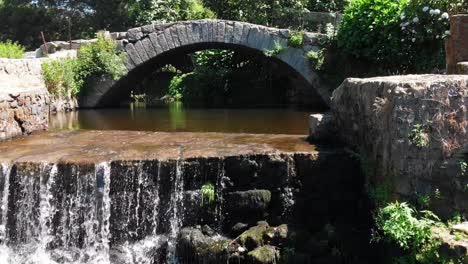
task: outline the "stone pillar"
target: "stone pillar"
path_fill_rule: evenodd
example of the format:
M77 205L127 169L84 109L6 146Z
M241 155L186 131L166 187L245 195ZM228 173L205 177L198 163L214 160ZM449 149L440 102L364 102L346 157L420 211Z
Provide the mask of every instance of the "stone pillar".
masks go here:
M459 66L456 65L463 62L468 62L468 14L459 14L451 16L450 21L451 31L451 35L446 44L446 52L447 72L450 74L462 74L462 64Z

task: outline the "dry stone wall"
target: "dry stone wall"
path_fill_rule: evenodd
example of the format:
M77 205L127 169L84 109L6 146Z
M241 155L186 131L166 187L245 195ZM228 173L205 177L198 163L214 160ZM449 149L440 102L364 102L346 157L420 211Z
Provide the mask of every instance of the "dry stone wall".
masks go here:
M6 59L0 59L0 140L8 139L17 136L25 134L29 134L35 131L44 130L48 129L49 101L49 94L42 79L41 72L41 60L33 59L16 60Z
M397 195L408 198L422 196L430 197L431 208L443 216L447 216L457 210L468 216L468 172L462 165L468 163L468 123L467 119L468 99L468 75L409 75L363 79L348 79L333 93L332 104L334 123L341 139L358 150L366 160L371 162L371 179L379 184L389 183Z

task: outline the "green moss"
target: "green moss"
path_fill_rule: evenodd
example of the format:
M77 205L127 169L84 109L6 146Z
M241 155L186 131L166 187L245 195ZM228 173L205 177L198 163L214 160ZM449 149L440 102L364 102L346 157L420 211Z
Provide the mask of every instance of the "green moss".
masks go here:
M264 246L262 246L255 249L255 250L251 251L248 253L248 257L250 258L253 263L270 264L277 263L279 259L279 254L275 247L268 245Z
M268 230L269 227L268 224L262 224L252 227L240 235L238 239L241 245L242 245L249 249L252 249L263 245L263 237L264 233Z

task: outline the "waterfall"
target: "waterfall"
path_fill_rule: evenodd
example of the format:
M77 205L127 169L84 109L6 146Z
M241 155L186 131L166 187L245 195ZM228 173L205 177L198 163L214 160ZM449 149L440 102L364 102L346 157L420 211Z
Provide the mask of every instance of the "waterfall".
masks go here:
M177 263L176 252L176 240L182 225L182 215L181 211L183 208L183 195L184 187L182 165L182 161L177 159L175 171L172 176L173 176L173 189L171 194L170 207L169 205L170 217L170 228L168 240L167 261L169 264L173 264Z
M6 236L7 218L8 204L9 182L10 175L11 169L11 165L7 163L2 163L1 166L1 175L0 175L3 179L1 202L0 207L1 211L0 226L0 263L8 263L9 250L6 244Z
M223 191L225 187L224 179L225 175L224 160L221 158L218 163L218 170L216 186L216 198L217 202L216 211L216 219L218 232L221 232L224 221L223 205L224 201L223 196Z
M184 206L184 163L181 159L174 161L155 162L123 163L123 170L116 170L120 175L111 186L111 164L107 162L96 164L25 164L21 163L13 165L1 164L0 187L1 196L0 263L5 264L108 264L112 263L131 264L169 264L178 263L176 253L177 239L183 224ZM224 173L223 162L218 163L217 196L221 198L222 180ZM115 243L110 241L114 231L123 233ZM218 224L222 218L221 206L218 206L216 216ZM112 212L118 215L111 218ZM159 214L165 213L167 219ZM12 211L7 214L9 207Z
M4 244L6 239L6 234L7 216L8 202L9 184L9 180L11 169L11 165L7 163L2 163L1 165L2 169L1 171L2 173L1 177L3 177L3 187L1 199L0 210L1 208L0 231L0 244Z

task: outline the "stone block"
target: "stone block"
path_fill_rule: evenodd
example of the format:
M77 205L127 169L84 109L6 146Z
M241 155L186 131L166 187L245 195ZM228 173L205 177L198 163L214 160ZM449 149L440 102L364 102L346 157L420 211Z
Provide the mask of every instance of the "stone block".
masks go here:
M143 36L144 35L142 31L141 27L136 27L138 28L133 28L128 30L127 33L127 37L129 41L134 42L141 39Z
M136 50L133 44L132 43L128 43L125 48L126 52L129 56L129 57L132 61L134 66L135 65L136 66L142 63L143 63L143 61L140 57L140 56Z
M146 55L147 53L149 59L155 57L157 54L153 45L152 44L152 43L148 36L147 38L142 39L141 42L146 52Z
M180 43L179 36L177 30L178 29L174 26L170 28L170 32L173 40L174 45L176 48L181 46L181 41Z
M309 116L309 138L313 140L320 141L332 140L335 136L335 131L333 121L333 117L331 113L327 113L323 114L313 114Z
M160 43L159 44L158 35L156 33L152 33L148 36L152 44L155 54L158 55L162 53L163 51L163 49Z
M134 45L135 50L137 51L139 55L143 62L147 62L145 61L149 60L149 57L142 43L142 41L137 41Z
M446 43L446 58L447 70L449 74L457 73L457 64L460 62L468 61L468 14L460 14L456 15L452 15L450 18L450 32L451 34Z

